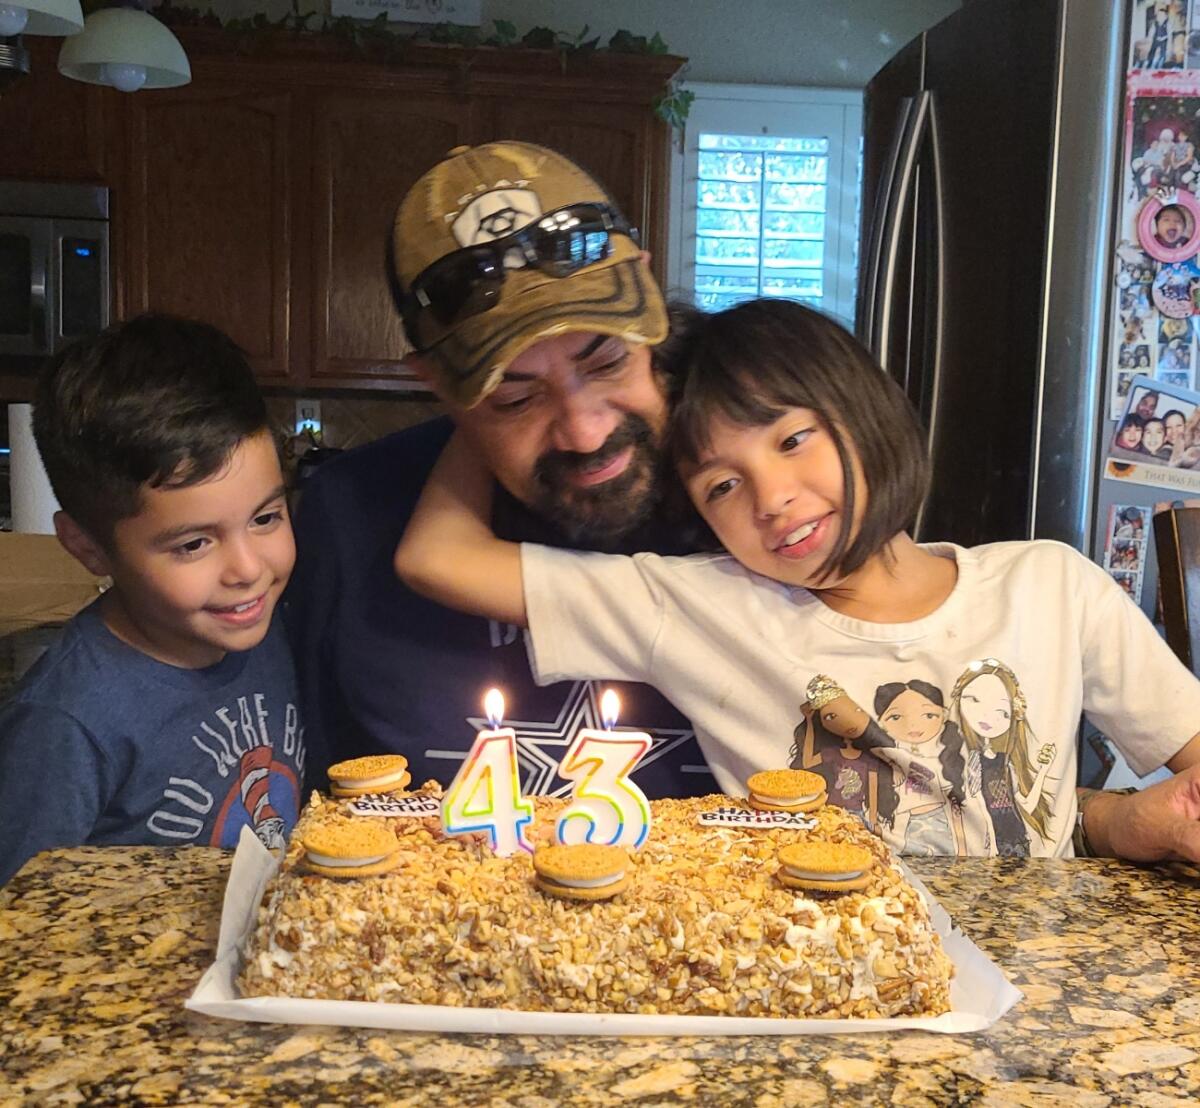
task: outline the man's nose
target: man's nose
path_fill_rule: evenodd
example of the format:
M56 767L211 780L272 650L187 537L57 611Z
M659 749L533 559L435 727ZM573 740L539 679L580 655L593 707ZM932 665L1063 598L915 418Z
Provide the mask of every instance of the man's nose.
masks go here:
M601 448L620 422L620 414L585 383L565 389L557 398L551 431L551 443L555 450L584 454L589 454Z

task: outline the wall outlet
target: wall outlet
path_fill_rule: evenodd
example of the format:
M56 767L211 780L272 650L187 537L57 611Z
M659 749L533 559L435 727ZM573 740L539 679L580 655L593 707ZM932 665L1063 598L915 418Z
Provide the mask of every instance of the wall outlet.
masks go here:
M320 400L315 399L297 398L295 402L295 435L309 436L318 444L323 440Z

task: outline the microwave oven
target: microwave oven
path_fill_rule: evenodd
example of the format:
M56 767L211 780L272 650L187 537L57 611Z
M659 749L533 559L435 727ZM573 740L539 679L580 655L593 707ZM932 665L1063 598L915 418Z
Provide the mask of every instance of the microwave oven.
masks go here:
M39 358L50 355L71 340L100 332L109 322L109 281L108 190L104 187L58 183L0 182L0 357Z

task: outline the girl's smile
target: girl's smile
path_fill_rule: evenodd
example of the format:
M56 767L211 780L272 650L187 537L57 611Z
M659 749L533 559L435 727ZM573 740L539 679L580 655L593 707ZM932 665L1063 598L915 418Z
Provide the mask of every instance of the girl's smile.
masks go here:
M709 427L709 450L683 476L689 493L698 510L732 556L753 571L794 586L815 587L825 581L821 572L838 539L844 520L844 477L837 447L823 421L812 410L793 407L770 424L743 426L717 414Z

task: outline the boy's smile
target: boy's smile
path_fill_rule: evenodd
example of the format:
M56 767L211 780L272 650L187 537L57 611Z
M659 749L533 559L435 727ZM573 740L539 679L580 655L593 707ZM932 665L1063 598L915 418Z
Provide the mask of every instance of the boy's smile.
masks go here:
M115 585L102 602L105 622L117 637L156 659L185 669L215 665L229 650L242 651L257 645L266 634L276 604L291 571L295 553L279 463L270 434L264 430L239 444L224 467L208 479L186 487L143 487L139 513L116 523L106 554Z

